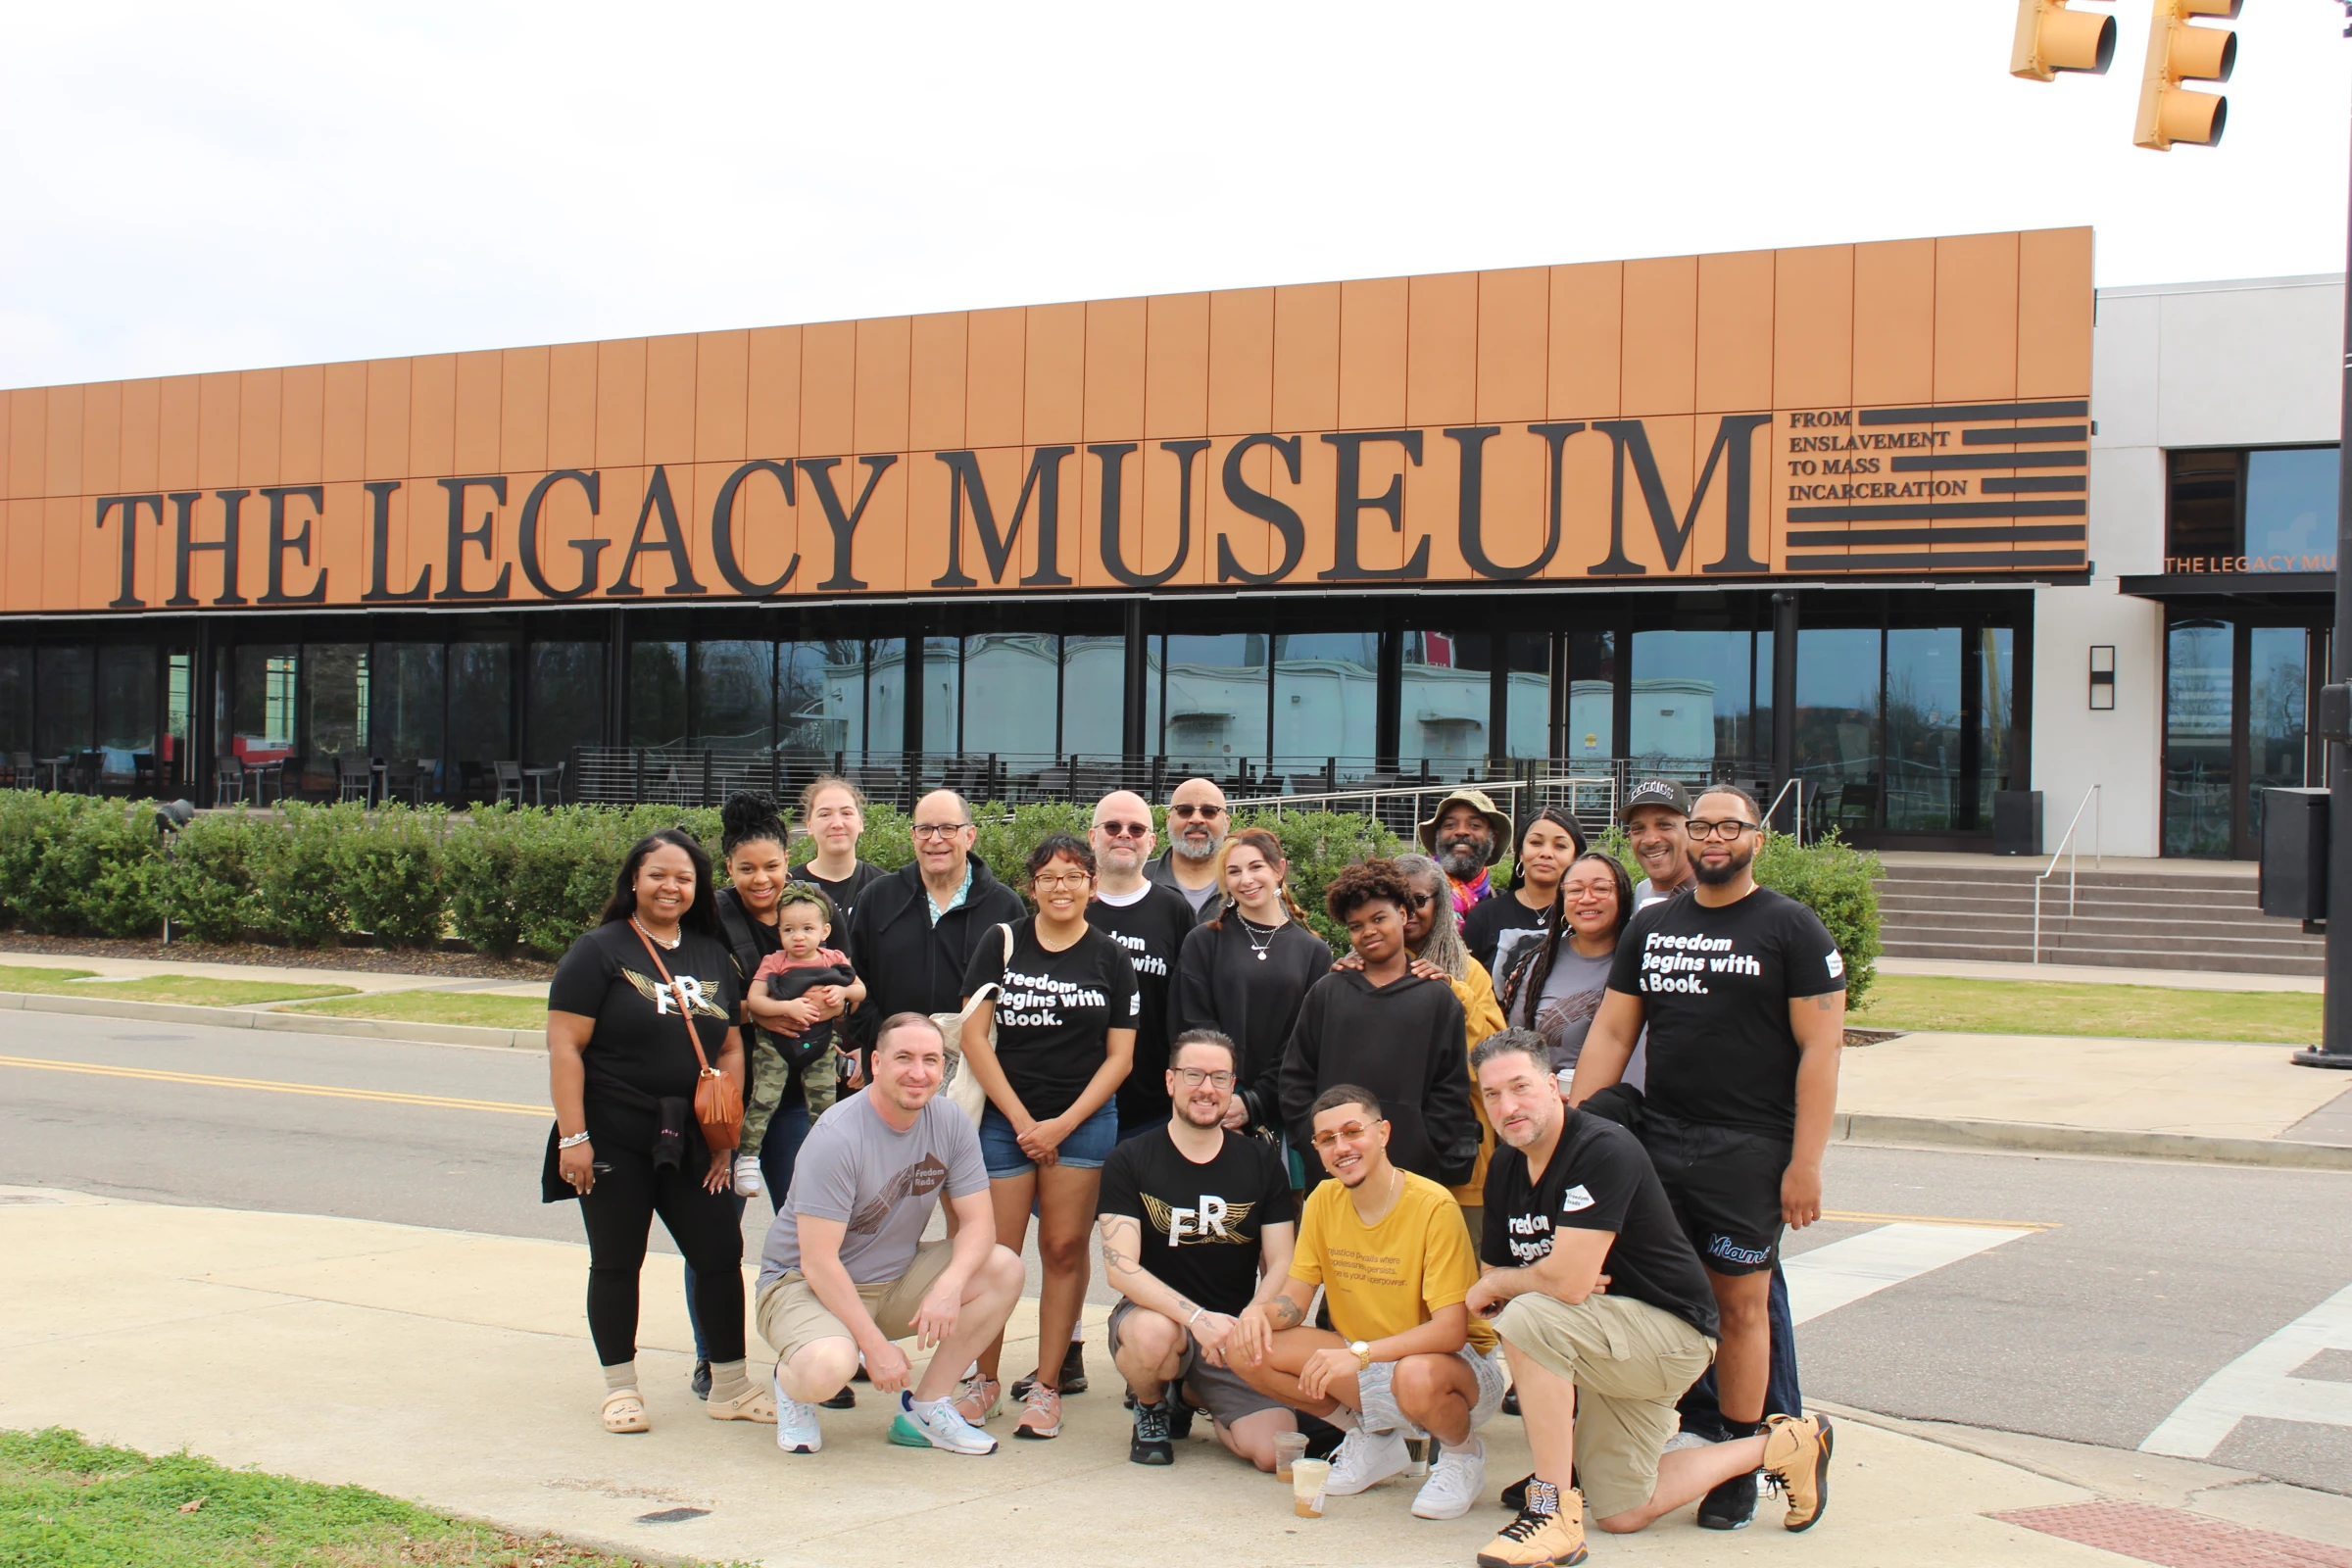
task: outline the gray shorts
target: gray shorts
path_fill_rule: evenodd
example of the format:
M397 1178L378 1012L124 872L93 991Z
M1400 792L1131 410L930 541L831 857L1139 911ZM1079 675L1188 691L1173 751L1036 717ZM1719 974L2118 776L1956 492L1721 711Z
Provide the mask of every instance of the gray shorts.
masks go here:
M1200 1348L1187 1331L1174 1382L1182 1385L1189 1404L1208 1411L1216 1422L1230 1429L1241 1420L1265 1411L1289 1408L1276 1399L1250 1387L1228 1367L1212 1365L1202 1358ZM1130 1313L1141 1310L1134 1301L1122 1299L1113 1309L1108 1321L1108 1342L1114 1360L1122 1340L1122 1326Z
M1356 1374L1362 1407L1357 1413L1365 1429L1373 1432L1401 1431L1412 1437L1428 1436L1402 1414L1395 1399L1392 1384L1396 1363L1374 1361ZM1478 1396L1470 1414L1473 1431L1485 1425L1496 1413L1507 1391L1508 1377L1500 1353L1483 1355L1467 1345L1455 1352L1473 1374Z

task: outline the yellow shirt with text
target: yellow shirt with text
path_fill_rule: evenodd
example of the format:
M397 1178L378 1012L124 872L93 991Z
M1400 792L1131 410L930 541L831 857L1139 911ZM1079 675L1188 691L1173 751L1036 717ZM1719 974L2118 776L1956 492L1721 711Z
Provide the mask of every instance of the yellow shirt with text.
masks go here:
M1404 1190L1377 1226L1364 1226L1342 1182L1327 1179L1314 1189L1303 1205L1291 1277L1323 1286L1334 1329L1348 1341L1372 1341L1408 1331L1430 1320L1439 1309L1460 1303L1479 1274L1459 1206L1446 1189L1419 1175L1400 1171ZM1495 1331L1485 1320L1472 1316L1467 1324L1470 1347L1483 1355L1496 1345Z

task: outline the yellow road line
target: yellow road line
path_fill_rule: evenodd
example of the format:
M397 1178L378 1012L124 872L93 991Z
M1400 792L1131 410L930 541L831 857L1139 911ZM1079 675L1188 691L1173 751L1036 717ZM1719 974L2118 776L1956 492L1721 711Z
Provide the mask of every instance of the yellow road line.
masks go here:
M1821 1220L1879 1224L1891 1223L1909 1223L1949 1226L2041 1231L2060 1227L2057 1222L2029 1221L1830 1210L1824 1209Z
M0 1055L0 1065L209 1087L219 1087L546 1118L554 1114L551 1106L285 1082L38 1058Z

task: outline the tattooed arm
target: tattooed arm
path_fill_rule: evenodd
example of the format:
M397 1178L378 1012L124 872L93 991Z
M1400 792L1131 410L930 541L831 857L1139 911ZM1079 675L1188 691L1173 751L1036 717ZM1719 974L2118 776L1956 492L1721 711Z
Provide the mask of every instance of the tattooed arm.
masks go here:
M1819 1218L1822 1205L1822 1162L1834 1117L1845 1010L1845 993L1841 990L1811 997L1791 999L1788 1004L1790 1026L1800 1052L1795 1088L1796 1112L1791 1159L1782 1182L1782 1205L1786 1224L1802 1229Z
M1261 1285L1260 1298L1240 1315L1222 1350L1228 1364L1254 1365L1261 1360L1275 1334L1298 1327L1305 1321L1317 1289L1317 1283L1286 1275L1280 1286L1268 1294Z
M1097 1223L1106 1281L1139 1307L1152 1310L1188 1326L1206 1323L1219 1315L1205 1312L1200 1305L1159 1280L1145 1267L1142 1258L1142 1225L1132 1214L1102 1213Z

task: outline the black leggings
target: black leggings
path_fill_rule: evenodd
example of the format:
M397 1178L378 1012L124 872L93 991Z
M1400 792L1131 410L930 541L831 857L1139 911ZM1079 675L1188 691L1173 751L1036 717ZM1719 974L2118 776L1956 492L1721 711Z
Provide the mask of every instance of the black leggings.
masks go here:
M745 1357L744 1298L741 1273L742 1235L735 1205L728 1195L710 1193L683 1167L655 1171L649 1154L608 1144L598 1146L594 1188L579 1200L591 1251L586 1312L601 1364L623 1365L635 1358L640 1278L652 1218L657 1212L695 1274L695 1316L712 1361L736 1361Z

